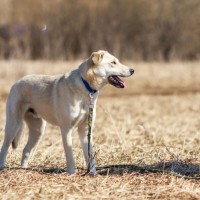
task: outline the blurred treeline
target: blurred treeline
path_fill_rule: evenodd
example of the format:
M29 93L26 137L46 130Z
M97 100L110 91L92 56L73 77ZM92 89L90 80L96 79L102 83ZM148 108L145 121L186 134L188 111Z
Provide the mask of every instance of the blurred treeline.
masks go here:
M194 60L200 58L200 0L0 0L0 58L42 59L72 59L87 56L93 51L100 49L108 50L112 53L125 59L148 60L164 60L166 61L174 59L183 60Z

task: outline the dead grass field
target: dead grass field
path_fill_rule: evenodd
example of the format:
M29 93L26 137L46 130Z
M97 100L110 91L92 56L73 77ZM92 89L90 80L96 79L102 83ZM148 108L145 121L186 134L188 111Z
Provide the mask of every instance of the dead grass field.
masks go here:
M30 162L30 166L27 170L21 169L19 165L23 148L27 139L27 128L17 151L10 149L7 161L8 168L0 171L0 199L127 199L200 199L200 92L200 63L185 63L173 62L171 63L127 63L135 68L135 75L126 79L127 89L121 90L108 86L101 92L97 107L97 116L94 133L93 132L96 164L98 167L107 166L106 170L99 167L99 175L94 177L82 176L85 167L77 134L73 135L74 151L76 160L77 174L71 176L64 173L65 167L65 161L61 138L58 128L48 125L44 136L39 144L34 156ZM43 62L15 61L5 62L0 60L0 144L2 143L5 120L5 104L7 95L11 86L15 80L27 74L38 73L53 74L66 72L77 66L81 62Z

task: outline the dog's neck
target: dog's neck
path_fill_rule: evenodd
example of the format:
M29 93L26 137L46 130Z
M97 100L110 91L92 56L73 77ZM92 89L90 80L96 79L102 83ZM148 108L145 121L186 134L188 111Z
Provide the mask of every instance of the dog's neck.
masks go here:
M88 59L79 66L79 70L81 78L87 82L90 88L91 88L95 91L99 91L105 84L103 82L102 78L96 76L95 71L94 73L94 69L95 68L91 67L91 62L90 58Z
M81 77L83 83L86 89L88 90L90 94L94 94L98 91L93 89L93 87L92 89L88 82Z

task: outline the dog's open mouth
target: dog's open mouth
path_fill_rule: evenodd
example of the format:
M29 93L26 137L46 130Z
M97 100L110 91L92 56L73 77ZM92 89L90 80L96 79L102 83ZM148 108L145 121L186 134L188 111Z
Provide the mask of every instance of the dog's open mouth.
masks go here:
M119 77L115 75L112 75L108 77L108 80L110 84L118 88L124 88L125 86L125 84Z

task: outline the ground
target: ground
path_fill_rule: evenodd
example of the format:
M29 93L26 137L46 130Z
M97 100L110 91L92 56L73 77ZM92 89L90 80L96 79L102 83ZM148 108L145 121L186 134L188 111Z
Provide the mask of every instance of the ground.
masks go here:
M46 129L45 134L40 142L27 170L21 169L19 165L23 148L27 139L27 130L26 127L19 148L14 151L10 149L7 159L7 168L0 172L0 199L127 199L200 199L200 175L199 171L200 155L200 72L199 63L182 63L178 62L166 63L144 63L124 62L135 69L134 76L124 79L127 85L126 89L116 89L108 85L101 93L97 105L97 117L93 134L96 165L98 166L99 175L93 177L81 175L86 171L77 134L72 135L77 169L77 175L66 175L65 170L65 160L60 133L58 128L49 124ZM0 145L3 139L5 120L5 103L11 85L19 78L27 74L40 73L51 74L64 73L76 67L81 62L59 62L39 61L35 62L23 61L0 61L1 68L0 75Z

